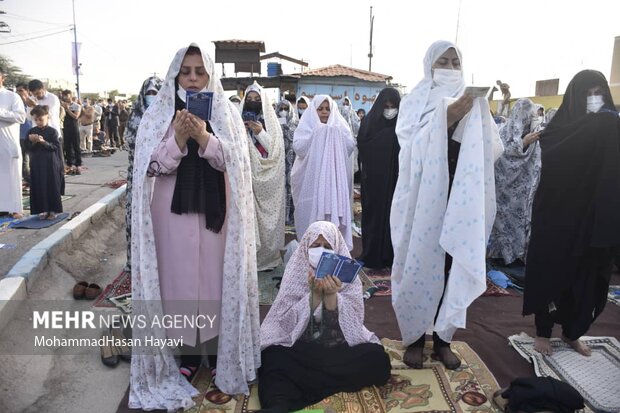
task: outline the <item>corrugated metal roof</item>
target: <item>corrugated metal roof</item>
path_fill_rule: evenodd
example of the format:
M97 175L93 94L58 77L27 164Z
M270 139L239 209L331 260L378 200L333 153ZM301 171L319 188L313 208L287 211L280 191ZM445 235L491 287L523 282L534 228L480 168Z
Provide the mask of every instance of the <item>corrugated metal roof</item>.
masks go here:
M265 45L263 41L243 40L236 39L227 40L213 41L217 48L223 46L228 46L227 48L231 46L235 46L239 48L259 48L259 51L265 53Z
M299 74L302 77L310 76L329 77L335 77L342 76L353 77L361 80L375 82L384 82L393 78L391 76L349 67L337 64L304 72Z

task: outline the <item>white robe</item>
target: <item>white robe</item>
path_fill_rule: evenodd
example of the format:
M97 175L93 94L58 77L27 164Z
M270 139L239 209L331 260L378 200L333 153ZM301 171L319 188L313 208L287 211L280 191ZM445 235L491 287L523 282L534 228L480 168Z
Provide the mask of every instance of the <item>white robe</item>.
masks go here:
M401 148L399 155L399 175L393 199L390 220L395 257L392 272L392 300L404 344L409 345L416 341L433 325L442 292L444 296L434 327L441 340L450 342L456 329L465 327L466 311L471 302L485 291L486 283L485 251L495 215L494 160L498 158L503 150L496 126L490 115L488 102L482 98L476 98L470 111L460 122L452 138L461 142L459 158L449 199L448 196L449 181L447 152L447 107L464 91L463 79L444 86L436 86L431 75L432 64L448 49L457 47L448 42L435 42L425 57L425 77L401 103L396 131ZM444 277L445 252L454 257L444 294Z
M265 123L265 129L256 137L268 154L267 158L263 158L248 136L248 145L249 155L252 171L252 181L256 219L257 257L257 271L262 271L275 268L282 263L280 251L284 246L285 200L285 155L282 131L275 112L272 107L270 100L262 87L255 83L247 88L245 94L255 90L261 97L262 111Z
M24 124L26 117L23 101L17 94L2 87L0 90L0 211L12 213L23 213L22 200L22 157L20 143L20 124Z
M328 221L333 223L340 229L349 250L353 249L351 222L352 168L350 157L355 147L355 141L348 126L331 98L325 95L316 95L302 117L294 135L293 147L296 157L291 173L291 189L295 210L294 214L297 237L299 241L309 226L316 221ZM320 122L316 109L324 100L328 100L331 108L330 115L326 125Z

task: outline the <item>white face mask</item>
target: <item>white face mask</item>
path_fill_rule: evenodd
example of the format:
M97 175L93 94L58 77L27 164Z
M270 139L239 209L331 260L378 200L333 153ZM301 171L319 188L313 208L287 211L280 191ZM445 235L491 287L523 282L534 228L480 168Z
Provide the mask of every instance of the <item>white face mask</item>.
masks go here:
M177 94L180 99L184 102L186 102L186 95L187 91L179 84ZM198 92L199 93L207 92L207 88L205 86L203 89Z
M279 116L282 118L286 118L288 114L288 111L284 110L280 110L282 111L279 111Z
M396 117L398 113L398 108L391 108L389 109L384 109L384 110L383 114L386 119L390 120Z
M586 105L587 113L597 113L604 105L604 100L602 95L594 95L592 96L587 96L587 103Z
M146 95L145 97L145 101L146 107L149 107L155 100L156 99L156 95Z
M302 116L306 109L298 109L298 112L299 116Z
M446 86L460 83L462 80L462 72L459 70L443 69L437 68L433 70L433 81L436 86Z
M318 265L322 255L324 252L333 253L333 250L322 247L314 247L308 249L308 257L311 267L316 269Z

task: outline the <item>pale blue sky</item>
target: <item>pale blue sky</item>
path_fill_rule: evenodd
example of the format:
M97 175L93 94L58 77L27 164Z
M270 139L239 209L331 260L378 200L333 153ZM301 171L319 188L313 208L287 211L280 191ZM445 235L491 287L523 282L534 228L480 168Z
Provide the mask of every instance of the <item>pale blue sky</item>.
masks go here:
M308 61L312 69L337 63L367 69L369 10L372 1L278 1L120 0L75 0L78 40L83 43L81 89L87 93L115 89L128 93L136 93L144 79L153 72L164 75L176 50L192 41L198 42L213 56L213 40L237 39L264 40L268 52L278 52ZM593 0L576 2L537 0L502 1L498 0L468 0L400 1L383 0L374 4L375 25L373 71L392 75L395 81L406 85L408 90L422 78L422 58L429 44L438 39L455 40L458 10L460 5L458 44L463 53L467 83L491 84L500 79L510 84L514 96L534 95L535 80L559 77L561 94L572 76L583 68L597 69L609 77L614 37L620 35L620 0ZM73 79L70 48L73 34L68 32L26 42L7 44L21 39L61 30L72 23L71 0L5 0L0 2L0 10L7 12L0 19L11 25L12 33L0 33L0 53L8 56L28 74L36 77Z

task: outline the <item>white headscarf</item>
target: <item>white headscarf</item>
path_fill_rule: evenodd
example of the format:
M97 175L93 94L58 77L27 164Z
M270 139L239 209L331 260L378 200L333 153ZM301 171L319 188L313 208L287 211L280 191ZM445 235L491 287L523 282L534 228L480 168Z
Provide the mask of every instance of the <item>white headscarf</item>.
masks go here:
M310 317L310 291L308 283L308 273L311 269L308 258L308 250L321 234L327 240L336 254L350 257L347 246L341 234L333 223L322 221L316 221L310 226L301 239L299 247L295 251L287 264L279 292L276 299L261 326L261 349L274 345L291 347L304 332L307 327ZM364 309L362 285L360 280L357 276L351 284L344 284L342 289L338 294L338 319L340 328L349 346L353 346L368 342L379 343L378 338L364 326Z
M300 237L313 222L330 219L341 231L349 249L353 248L351 229L351 214L350 201L352 190L351 167L350 156L355 146L349 127L340 114L334 101L328 95L316 95L300 120L294 136L293 148L297 156L291 172L291 187L295 209L295 224L298 237ZM321 122L316 109L326 100L330 103L330 114L326 125Z
M432 65L447 49L454 48L460 54L454 44L445 41L433 43L424 60L424 78L401 103L396 131L401 147L399 155L399 175L393 199L390 220L395 257L392 272L392 301L405 345L409 345L421 337L433 323L444 288L444 268L446 251L454 258L447 286L434 329L443 340L451 341L455 329L465 327L466 309L473 300L485 291L486 284L485 254L487 242L495 215L494 142L501 146L496 126L490 115L488 103L484 98L475 98L471 111L460 121L452 138L461 142L458 163L449 199L448 194L449 183L447 151L447 106L462 93L464 85L462 78L450 86L434 87L431 74Z
M343 117L349 126L354 137L356 137L359 131L361 121L359 117L353 108L351 100L349 97L345 96L342 100L342 103L339 109ZM343 105L346 101L349 105Z
M225 95L211 58L201 49L204 66L210 77L207 90L214 93L212 113L210 124L222 147L231 194L227 216L228 223L225 248L218 358L217 386L224 392L231 394L248 393L248 382L254 380L260 363L258 295L254 225L254 210L246 133L239 113ZM146 172L153 152L160 143L171 123L175 112L175 80L188 48L183 48L177 52L155 101L144 114L137 135L133 177L134 181L132 209L132 294L134 315L144 315L149 320L163 315L152 219L150 207L155 178L147 176ZM179 372L171 350L150 347L133 353L131 365L129 407L147 410L188 408L193 405L192 397L196 391ZM166 329L148 324L145 328L134 329L133 338L155 337L161 339L166 338Z
M281 264L280 249L284 246L285 196L285 156L282 129L278 121L277 116L265 91L259 84L255 82L245 90L245 96L252 91L257 93L261 96L262 112L268 141L268 157L264 158L249 140L248 144L252 173L252 184L254 193L257 234L257 266L259 271L273 268ZM245 99L241 108L242 114L245 106Z
M465 88L465 83L462 75L459 81L449 85L443 86L435 86L433 82L432 71L432 66L439 57L449 49L452 48L456 51L462 66L462 59L460 51L453 43L446 41L436 41L429 48L424 58L424 77L412 90L412 91L401 100L396 131L399 141L401 147L414 136L417 131L425 126L431 119L435 110L441 103L444 97L457 97L461 95Z

